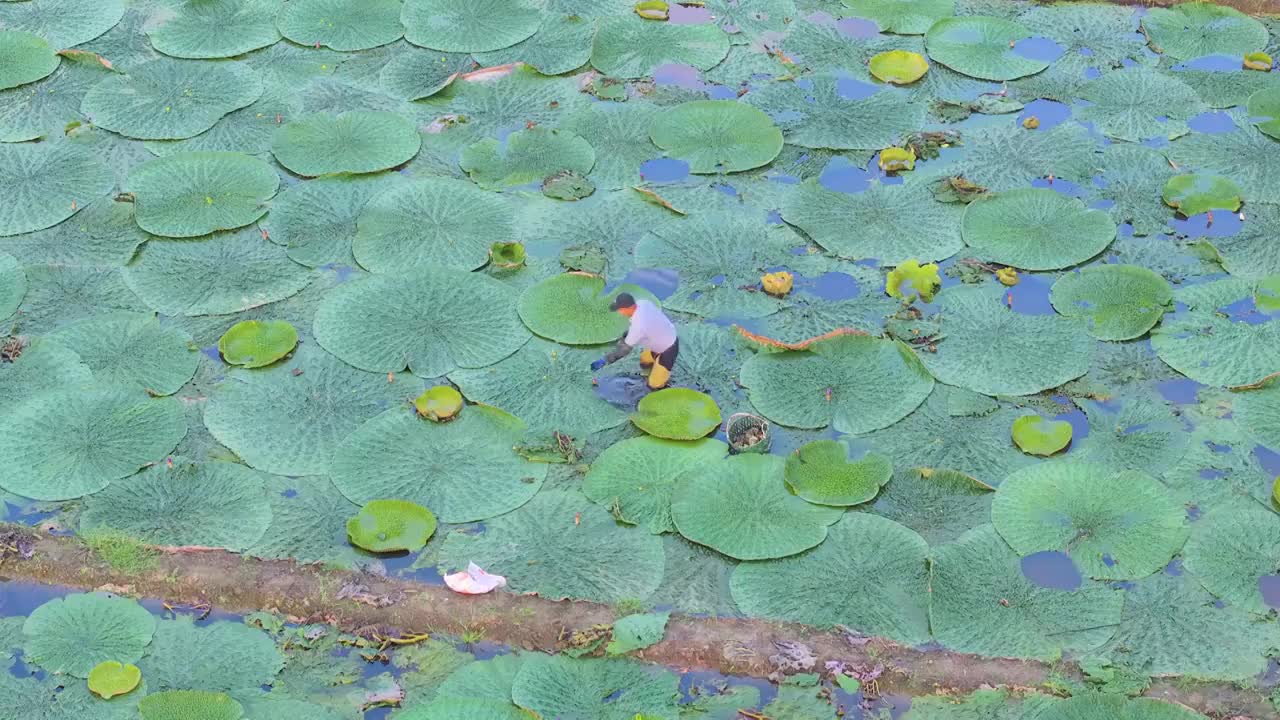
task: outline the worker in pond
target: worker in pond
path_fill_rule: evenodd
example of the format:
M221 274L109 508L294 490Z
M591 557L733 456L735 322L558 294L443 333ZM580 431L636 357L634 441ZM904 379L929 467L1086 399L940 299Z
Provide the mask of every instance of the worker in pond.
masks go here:
M611 305L611 309L629 318L630 324L628 332L606 356L592 363L591 370L597 370L626 356L636 347L642 347L640 362L641 368L651 368L647 383L650 389L660 389L667 385L677 357L679 345L675 325L654 303L644 299L636 300L629 293L623 292L616 297Z

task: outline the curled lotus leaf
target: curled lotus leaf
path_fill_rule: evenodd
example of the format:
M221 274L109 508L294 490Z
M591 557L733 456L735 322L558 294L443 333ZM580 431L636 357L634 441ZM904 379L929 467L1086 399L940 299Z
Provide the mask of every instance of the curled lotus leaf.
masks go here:
M1017 419L1012 425L1012 437L1014 442L1023 452L1033 455L1049 456L1066 448L1071 442L1073 430L1070 422L1062 421L1046 420L1037 415L1027 415Z
M889 272L886 279L885 291L889 296L899 298L909 303L917 299L930 303L942 286L938 265L934 263L928 263L922 266L916 259L908 259Z
M352 543L366 550L379 553L404 551L415 552L422 549L437 527L436 518L428 509L412 502L401 500L373 500L363 506L360 512L347 522L347 534Z

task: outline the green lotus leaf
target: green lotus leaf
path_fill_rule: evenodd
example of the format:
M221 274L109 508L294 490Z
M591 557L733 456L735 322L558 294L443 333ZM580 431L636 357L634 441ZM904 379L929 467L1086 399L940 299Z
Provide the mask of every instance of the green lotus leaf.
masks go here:
M839 519L844 510L811 504L788 492L783 479L785 462L782 458L768 455L737 455L696 474L684 476L674 489L671 510L673 520L681 536L737 559L752 560L776 558L797 554L821 543L827 537L827 527Z
M0 419L0 435L7 439L0 447L0 487L21 496L41 500L67 500L100 491L112 481L132 474L142 467L161 459L187 432L180 404L171 398L151 399L137 389L109 385L90 388L71 387L36 396Z
M517 419L497 409L474 405L450 423L424 423L413 411L395 406L363 424L336 448L330 470L333 482L346 497L361 505L381 498L398 498L431 508L440 521L452 523L473 522L506 513L527 503L538 491L546 474L547 465L527 462L511 449L524 436L525 426Z
M1047 720L1071 720L1075 718L1104 717L1120 720L1195 720L1204 716L1180 704L1148 698L1127 699L1120 695L1110 695L1103 693L1085 693L1074 697L1066 698L1035 716Z
M631 419L636 426L655 437L674 440L699 440L721 426L721 414L714 400L706 394L685 388L666 388L649 394L641 399Z
M539 493L520 509L486 521L484 534L450 532L440 549L440 574L464 568L471 562L508 578L508 589L514 592L533 592L547 599L571 598L610 603L626 598L644 598L654 592L663 576L664 558L661 539L643 530L619 525L606 509L593 504L578 493L550 490ZM465 478L467 484L474 482L474 475Z
M523 62L544 75L557 75L567 73L587 65L590 59L596 27L593 18L572 14L549 14L542 18L540 27L532 36L507 48L475 54L476 61L485 66L498 66L514 62Z
M726 34L713 24L700 24L688 25L649 21L632 14L602 18L594 38L590 60L592 66L608 77L623 79L641 78L650 75L656 67L666 64L681 64L690 65L700 70L708 70L720 63L728 54L730 43Z
M1195 89L1203 102L1216 109L1237 107L1245 105L1249 97L1258 91L1280 86L1280 76L1270 72L1253 72L1198 70L1191 67L1185 67L1176 72L1178 78Z
M653 148L643 141L660 108L648 104L630 103L595 103L564 120L560 127L588 139L595 151L595 164L589 176L601 189L617 189L634 185L640 181L639 165L653 156Z
M401 24L401 2L397 0L292 0L284 5L276 19L278 29L285 38L304 46L325 47L344 52L365 50L395 42L403 36L404 28Z
M1280 143L1265 134L1242 117L1238 117L1235 123L1238 128L1228 133L1209 134L1195 133L1169 145L1165 150L1166 155L1184 171L1191 170L1199 174L1218 175L1229 179L1239 187L1241 200L1260 204L1280 193L1280 175L1273 171L1280 159Z
M1065 316L1086 318L1090 335L1098 339L1114 341L1137 338L1151 329L1172 306L1172 289L1166 280L1158 274L1140 266L1106 264L1063 275L1053 286L1051 300L1056 310Z
M180 139L191 137L209 129L230 112L250 105L263 94L264 87L260 76L249 66L238 62L224 63L195 62L163 58L129 68L129 73L108 75L88 91L81 104L81 111L97 125L130 138L149 140ZM173 88L187 88L182 93L175 93Z
M757 354L745 361L740 374L740 383L748 389L753 405L770 420L791 427L818 429L830 425L840 433L863 433L889 426L908 415L927 398L934 385L932 377L912 351L900 342L863 336L847 335L816 343L807 350Z
M1177 576L1166 573L1157 573L1136 583L1125 592L1124 606L1114 638L1096 654L1157 675L1180 676L1202 680L1245 681L1265 671L1267 654L1279 637L1276 628L1233 603L1219 604L1188 571ZM1256 580L1252 591L1258 595Z
M1107 466L1067 461L1034 466L1015 472L1003 481L992 502L992 522L1003 538L1021 555L1050 550L1068 553L1083 572L1093 578L1130 580L1145 577L1165 566L1187 538L1186 509L1166 492L1163 486L1150 476L1130 470L1118 471Z
M511 207L501 198L477 188L469 182L445 178L431 178L402 185L373 197L360 214L353 249L356 260L370 272L393 272L438 267L471 270L486 264L491 243L515 240Z
M1081 109L1075 116L1080 122L1093 122L1102 133L1111 138L1135 142L1155 137L1176 138L1189 132L1186 120L1208 110L1194 89L1173 76L1150 68L1136 66L1107 73L1085 84L1080 91L1080 97L1093 104Z
M16 235L48 228L62 222L110 192L114 184L112 172L96 157L67 142L48 141L38 143L0 144L0 185L6 188L6 201L0 208L0 236Z
M400 174L380 174L342 175L314 179L287 187L272 201L270 214L260 220L260 226L267 231L269 241L288 247L287 256L298 263L311 267L333 264L353 265L352 243L357 234L357 219L371 198L406 181Z
M436 517L427 509L413 502L398 500L374 500L367 503L347 524L348 538L353 544L372 552L397 552L401 551L416 552L422 549L437 527Z
M553 656L534 654L526 659L516 676L512 688L512 698L517 705L538 717L556 718L587 717L603 720L632 720L641 715L657 713L662 717L674 717L677 713L679 678L669 670L626 659L574 659L561 655Z
M952 541L968 530L989 522L992 493L992 487L960 472L927 468L898 469L888 484L882 488L868 510L873 513L902 524L916 531L931 545Z
M561 172L569 171L584 174L590 171L595 162L595 152L586 140L568 131L535 127L513 133L501 142L490 137L462 150L460 165L480 188L494 190L537 182Z
M251 156L230 152L191 152L176 154L150 161L132 170L124 189L135 196L136 219L140 227L150 233L167 237L188 238L249 225L266 214L266 203L274 196L279 185L279 178L268 164Z
M928 544L915 532L892 521L866 513L849 513L829 528L827 540L810 552L777 560L740 564L734 572L731 584L734 599L744 613L823 627L842 625L867 634L886 637L905 644L917 645L928 641ZM857 577L863 580L853 586L832 582L832 577Z
M1228 178L1206 174L1184 174L1169 178L1162 191L1162 199L1169 206L1175 208L1183 215L1188 217L1217 209L1235 212L1240 207L1242 192L1238 186Z
M48 601L33 611L23 624L24 644L24 659L52 673L87 678L96 665L107 660L134 662L140 658L156 630L156 621L147 610L133 600L103 593L71 594Z
M138 710L142 715L142 720L240 720L244 715L244 706L225 693L196 690L169 690L164 692L154 693L142 699L138 706Z
M874 258L886 265L896 265L913 258L923 262L944 260L964 248L959 225L965 206L953 203L941 203L933 199L930 182L911 179L899 185L875 183L858 193L844 193L825 188L816 180L807 181L788 197L780 212L784 219L802 230L822 247L843 257L855 259Z
M1280 523L1275 512L1259 504L1245 501L1234 501L1212 511L1196 524L1184 552L1186 569L1207 589L1230 604L1253 613L1264 614L1270 610L1259 588L1259 577L1275 574L1280 561Z
M414 48L398 48L379 74L380 88L389 95L406 100L419 100L431 96L447 87L458 75L472 70L476 65L467 53L450 53Z
M1257 308L1264 312L1272 312L1280 310L1280 273L1265 278L1258 282L1255 290L1254 301Z
M911 84L924 76L928 69L928 64L923 55L909 51L895 50L880 53L871 58L869 65L870 72L876 78L884 82L899 85Z
M100 313L113 311L148 312L149 308L130 290L123 280L119 267L78 267L55 265L28 265L23 268L28 282L28 289L20 309L23 321L22 328L24 332L34 333L45 332Z
M160 463L133 476L113 482L108 488L87 498L80 519L81 533L116 530L150 545L182 547L187 546L222 548L236 552L246 549L261 538L272 517L264 488L266 475L237 464L226 462L192 463L178 458L172 464Z
M1249 96L1247 103L1247 114L1260 131L1270 137L1280 140L1280 86L1260 90Z
M942 331L945 335L936 352L921 356L925 366L939 381L990 395L1026 395L1057 386L1083 375L1089 368L1090 340L1082 324L1066 318L1028 315L1015 312L1005 305L1002 285L952 288L941 295Z
M660 585L647 600L657 606L670 606L683 612L723 616L731 616L740 614L729 592L730 575L739 562L711 549L691 542L676 534L663 536L663 547L665 558L665 572Z
M873 20L878 24L882 32L906 35L924 35L936 21L954 15L955 5L954 0L844 0L845 6L849 8L851 14Z
M50 75L58 68L60 58L47 40L28 32L17 30L0 30L0 89L8 89L40 80Z
M27 32L47 40L50 45L57 49L70 48L91 41L109 31L119 23L125 12L125 3L121 0L33 0L29 2L16 2L0 5L0 25L8 30Z
M797 65L820 72L838 69L864 82L873 81L867 69L870 58L883 51L901 49L923 53L923 40L917 37L910 38L879 35L868 37L855 36L863 33L847 33L834 22L825 22L821 16L805 17L802 11L787 27L787 36L781 41L784 54ZM746 73L762 72L774 75L786 73L787 69L776 61L766 68L756 67Z
M6 699L5 706L0 712L2 720L70 720L138 720L138 704L144 693L138 692L106 700L92 694L84 682L69 681L66 677L42 673L35 675L26 672L15 675L7 672L0 676L0 695Z
M33 338L13 362L0 363L0 417L32 398L41 394L66 388L91 386L93 382L92 372L74 352L55 342L41 338Z
M896 144L905 134L916 130L924 124L926 108L911 92L886 87L865 98L852 99L842 91L842 77L824 72L813 77L807 87L792 81L777 82L747 94L743 99L768 114L781 129L788 144L811 148L877 150Z
M154 638L146 656L138 664L147 680L148 689L153 691L185 689L242 694L272 683L284 664L284 658L269 635L239 621L218 621L197 627L191 615L179 615L174 619L156 623Z
M1181 61L1208 55L1219 54L1240 56L1265 47L1268 41L1267 30L1262 23L1233 8L1206 2L1187 2L1168 8L1151 8L1142 18L1142 27L1153 45L1166 55Z
M506 74L456 81L445 89L418 103L421 108L437 116L454 116L467 119L465 123L453 125L443 134L458 133L460 140L474 142L485 137L501 136L515 128L526 128L529 123L557 128L561 118L569 116L591 103L589 96L579 91L576 80L570 78L546 77L531 68L518 66ZM449 156L448 171L455 172L456 158Z
M0 319L9 317L18 308L27 289L27 279L22 267L14 257L0 252Z
M1014 48L1017 41L1031 37L1031 32L1018 22L1002 18L982 16L942 17L927 30L925 44L930 58L959 72L980 79L996 81L1012 80L1042 71L1049 66L1047 62L1018 54Z
M1045 709L1061 701L1057 697L1032 693L1020 696L1005 689L980 689L961 697L950 695L932 695L913 698L911 714L906 716L910 720L959 720L967 716L988 717L1001 720L1006 718L1039 717Z
M1254 389L1234 395L1233 404L1236 419L1261 445L1269 447L1280 447L1280 383L1272 382L1259 389Z
M530 37L538 30L541 22L541 6L530 0L476 0L466 3L455 3L448 0L406 0L401 18L405 28L405 38L414 45L447 52L480 52L497 50L509 47Z
M1105 212L1088 208L1079 200L1046 188L1026 188L995 194L975 201L967 206L962 223L963 240L984 259L1026 270L1043 270L1060 269L1081 263L1099 254L1116 238L1116 227Z
M1012 425L1012 440L1024 452L1031 455L1050 456L1066 448L1072 442L1072 425L1064 421L1047 421L1037 415L1027 415L1017 419Z
M372 276L347 283L329 292L316 312L314 331L318 344L349 364L372 372L399 372L407 367L420 377L440 377L460 367L483 369L509 356L525 344L530 335L517 316L514 299L503 284L486 276L447 269L422 268L410 275ZM420 332L424 326L434 329L430 334Z
M269 476L267 480L267 496L271 509L271 521L260 540L244 552L250 556L271 559L292 559L301 564L321 563L350 568L358 562L357 552L346 541L345 527L349 518L361 509L345 498L327 477L292 477Z
M1064 651L1086 651L1102 646L1113 634L1121 615L1125 595L1105 585L1087 580L1075 591L1070 592L1038 586L1023 575L1018 554L1007 546L993 527L987 524L967 532L955 541L936 548L932 554L930 581L931 590L930 623L934 638L949 650L1003 657L1018 657L1048 660L1059 658Z
M1080 184L1090 182L1097 169L1097 141L1083 126L1073 122L1065 122L1047 131L1029 132L1014 124L976 129L965 137L966 154L950 166L970 182L994 192L1024 189L1034 181L1052 176Z
M514 269L523 266L526 260L526 252L523 244L519 242L499 242L493 244L490 249L490 261L496 267L506 269Z
M589 499L609 509L620 520L629 524L642 525L654 534L675 531L670 509L672 490L684 477L704 471L727 456L727 447L722 441L711 439L683 442L644 436L621 441L605 449L591 465L582 485L582 490Z
M293 296L305 288L315 278L310 271L286 258L284 248L263 241L259 229L249 227L238 231L219 233L196 240L175 240L153 239L123 272L124 280L151 308L171 316L188 316L231 313L247 310Z
M1165 156L1155 149L1133 144L1115 143L1104 148L1102 176L1106 184L1098 192L1098 197L1114 202L1109 211L1114 222L1131 224L1134 235L1143 236L1168 232L1169 209L1158 199L1167 181L1174 173Z
M284 118L292 118L301 112L301 98L277 87L269 87L263 95L250 105L227 114L210 129L198 135L181 140L151 140L143 142L143 147L151 153L162 157L182 152L241 152L251 155L266 155L270 152L272 141Z
M227 363L248 368L258 368L268 366L292 352L298 341L297 330L286 321L264 321L251 320L240 322L234 325L219 339L218 346L219 352Z
M1182 420L1156 395L1138 394L1125 398L1118 410L1114 403L1103 404L1092 400L1077 400L1090 420L1090 431L1072 451L1076 459L1119 469L1134 470L1158 476L1177 464L1187 450L1189 438Z
M1174 369L1197 382L1215 386L1237 386L1254 384L1271 375L1280 362L1280 325L1273 323L1252 324L1233 321L1209 309L1191 312L1186 318L1164 322L1152 331L1152 345L1161 360Z
M172 395L195 375L200 356L192 349L190 336L175 327L162 327L154 317L134 313L118 312L94 316L68 324L48 336L55 342L73 351L92 370L95 380L101 383L137 386L156 396Z
M793 493L812 503L833 506L847 506L858 505L872 500L893 473L892 465L887 458L877 455L868 455L857 461L849 462L847 444L834 440L818 440L806 444L786 458L785 481Z
M701 100L684 103L656 116L649 128L650 138L671 157L687 161L691 173L706 174L738 172L766 165L778 155L783 143L782 133L764 112L736 101L720 100ZM696 26L671 26L676 27L700 27Z
M279 163L300 176L315 176L342 173L366 173L380 171L405 163L417 154L420 146L420 139L414 124L403 116L388 112L351 111L337 115L320 113L287 123L277 131L271 151Z
M526 656L510 654L464 664L441 682L431 702L425 705L414 705L399 711L405 720L428 720L432 718L467 717L484 718L492 720L527 720L528 713L514 705L511 692L514 680Z
M613 624L612 637L606 647L606 652L610 655L620 655L636 650L642 650L661 641L665 633L665 628L670 616L670 611L653 613L629 615L619 619Z
M123 664L117 661L103 661L96 665L88 674L88 686L91 691L100 697L108 700L115 696L127 694L136 688L141 681L141 673L137 667L131 664Z
M450 372L448 376L468 400L501 408L527 421L536 430L559 431L575 437L616 427L628 421L625 413L607 402L594 391L590 364L601 356L598 349L568 348L535 338L510 357L484 369L461 369Z
M453 386L441 385L430 388L414 400L414 405L419 415L436 422L445 421L454 418L463 407L463 397Z
M161 53L178 58L228 58L277 43L281 36L276 27L275 17L282 4L279 0L202 0L198 2L179 5L172 16L147 32L153 47Z
M53 73L38 81L0 91L0 142L19 142L49 137L57 137L69 122L83 118L79 110L82 97L90 87L111 71L96 62L80 61L66 57ZM37 4L33 1L0 5L0 9Z

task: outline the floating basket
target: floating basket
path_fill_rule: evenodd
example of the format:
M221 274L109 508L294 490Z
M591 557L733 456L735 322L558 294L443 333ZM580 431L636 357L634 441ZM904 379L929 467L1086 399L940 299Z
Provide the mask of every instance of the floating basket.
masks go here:
M751 414L739 413L730 416L726 424L725 429L729 442L731 451L735 453L766 453L770 444L769 424L765 419Z

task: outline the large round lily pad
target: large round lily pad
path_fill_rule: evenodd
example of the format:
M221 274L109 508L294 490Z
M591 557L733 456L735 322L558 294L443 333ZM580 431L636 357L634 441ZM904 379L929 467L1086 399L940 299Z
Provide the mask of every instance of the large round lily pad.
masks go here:
M1254 384L1273 374L1280 365L1280 324L1273 322L1254 324L1234 321L1218 314L1211 309L1193 311L1185 318L1166 321L1152 332L1152 345L1161 360L1177 371L1200 383L1217 386L1236 386Z
M108 488L87 498L80 520L80 532L91 533L109 529L121 532L150 545L213 547L238 552L248 548L261 538L271 519L271 512L265 492L266 475L238 464L227 462L193 463L179 458L171 465L160 463L131 477L113 482Z
M761 109L781 128L788 144L811 148L834 149L878 150L898 143L905 134L918 130L925 122L926 107L910 91L884 87L865 98L859 90L852 93L845 90L849 79L833 73L820 73L802 83L792 80L768 84L747 94L742 100Z
M486 189L494 190L538 182L563 171L586 175L597 161L595 151L587 140L571 132L537 126L513 133L501 142L493 138L486 138L464 149L459 164L477 185Z
M290 0L282 9L276 19L277 27L283 36L303 46L321 46L344 52L369 49L394 42L402 37L404 30L400 20L402 2L398 0Z
M1175 208L1184 216L1188 217L1218 209L1234 212L1241 206L1242 192L1238 185L1229 178L1205 173L1175 175L1169 178L1162 190L1162 199L1166 205Z
M1048 62L1021 55L1016 52L1015 45L1018 41L1031 37L1031 32L1018 22L1002 18L983 16L944 17L933 24L926 33L925 43L930 58L961 73L981 79L997 81L1011 80L1036 73L1048 67Z
M268 321L248 320L235 324L223 334L218 343L219 352L225 361L230 364L251 368L265 367L284 357L296 347L298 340L297 330L286 321Z
M147 30L151 43L156 50L170 56L182 58L223 58L232 57L276 43L280 38L275 19L282 5L281 0L200 0L179 5L173 15L160 24Z
M48 601L33 611L23 624L24 658L50 672L86 679L95 665L106 660L133 662L139 659L150 642L156 629L156 620L149 612L135 601L102 593L71 594Z
M782 458L768 455L738 455L723 461L703 472L686 476L676 485L672 498L671 515L678 531L686 538L737 559L754 560L784 557L796 554L819 544L827 537L827 528L841 517L843 509L811 504L789 492L783 480L785 462Z
M110 74L88 91L81 104L81 111L97 125L130 138L156 140L188 138L208 130L224 116L233 111L250 105L263 94L264 87L260 76L249 65L238 62L215 63L178 60L163 58L132 67L127 74Z
M1280 447L1280 383L1272 382L1262 388L1240 393L1233 398L1233 406L1236 420L1262 445L1273 448Z
M1103 251L1116 237L1116 227L1106 212L1087 208L1081 200L1044 188L1025 188L1001 193L975 201L968 206L963 217L962 232L964 241L982 258L1026 270L1046 270L1059 269L1082 263Z
M390 498L407 500L429 508L442 522L457 523L482 520L519 508L538 492L546 473L547 465L527 462L511 449L522 439L526 427L517 418L494 408L473 406L448 423L432 423L419 418L410 407L393 407L352 432L335 450L330 472L335 485L352 501L362 505L376 499Z
M225 693L194 690L169 690L150 694L143 698L138 707L141 720L239 720L243 715L243 705Z
M8 318L19 306L27 290L27 282L25 273L16 259L11 255L0 253L0 319Z
M604 293L605 281L601 276L578 272L554 275L529 288L521 295L518 306L520 317L527 326L537 334L558 342L573 345L592 345L612 342L625 334L629 325L628 319L610 308L611 300L620 292L627 291L636 296L647 295L640 288L631 286L618 287L608 293Z
M1280 141L1280 87L1272 87L1257 91L1248 97L1247 106L1247 112L1249 116L1261 132Z
M279 177L269 164L248 155L232 152L190 152L171 155L142 164L131 172L124 189L135 196L135 217L140 227L151 234L181 238L196 237L218 231L239 228L252 223L267 213L267 201L274 196L279 185Z
M445 178L431 178L396 187L371 199L360 214L353 249L356 260L365 268L373 272L397 272L430 266L472 270L487 262L489 248L495 242L516 241L512 220L513 212L506 200L464 181Z
M474 54L475 60L485 66L498 66L513 62L522 62L545 75L557 75L567 73L587 65L592 51L592 43L596 29L595 18L576 14L558 14L553 7L544 10L539 28L532 36L507 48ZM589 13L598 14L596 8L592 7Z
M346 525L348 537L353 544L371 552L397 552L401 551L416 552L422 549L436 529L437 523L435 516L426 508L412 502L402 500L380 499L368 502Z
M596 720L631 720L657 713L656 717L674 717L677 713L679 679L669 670L632 660L620 659L570 658L564 655L554 656L535 654L526 659L513 681L511 692L513 701L535 717L552 718L592 718Z
M353 264L352 243L357 231L357 219L369 200L377 194L408 181L398 173L362 175L339 175L314 179L289 186L272 201L270 213L260 221L260 226L267 231L269 240L288 248L287 257L310 268L330 264Z
M594 39L590 58L592 66L609 77L630 79L648 76L660 65L669 64L690 65L701 70L709 70L726 58L731 44L726 34L713 24L681 24L644 20L632 12L617 16L602 18Z
M41 338L33 338L13 362L0 363L0 417L25 401L42 393L72 387L90 386L93 382L92 372L74 352L55 342Z
M917 645L928 641L928 545L917 533L893 521L866 513L849 513L829 528L828 539L812 551L796 556L763 562L741 563L733 573L731 584L734 599L743 613L824 627L841 625L866 634L886 637L905 644ZM856 583L839 582L838 578L860 578Z
M346 539L346 523L361 508L344 497L327 476L310 476L294 477L268 476L266 488L268 501L271 507L271 521L259 541L245 551L246 555L269 559L292 559L299 563L322 563L343 567L351 567L360 563L362 558Z
M972 130L964 138L965 152L951 167L969 181L993 192L1019 190L1049 176L1084 185L1098 172L1097 143L1095 136L1078 123L1067 121L1050 129L1030 132L1015 123L993 125Z
M932 546L951 541L969 530L989 522L993 487L963 473L924 467L898 470L869 507L870 512L902 524L916 531Z
M1026 315L1016 312L1005 305L1005 293L1000 285L950 288L940 296L944 339L939 343L937 353L924 353L922 359L929 372L940 381L989 395L1027 395L1058 386L1082 375L1089 369L1091 341L1082 323L1063 317Z
M513 297L505 285L486 276L456 270L423 268L409 275L372 276L345 284L329 292L316 313L314 332L319 344L347 363L372 372L399 372L407 367L422 378L440 377L458 368L482 368L493 364L517 351L529 338L528 330L519 322Z
M1142 25L1152 44L1167 56L1180 60L1186 60L1208 55L1221 54L1240 56L1266 47L1268 40L1267 30L1262 23L1233 8L1206 2L1185 2L1170 8L1151 8L1142 18Z
M906 35L923 35L936 21L954 15L955 0L844 0L844 5L849 8L849 13L859 17L864 17L875 21L882 32Z
M419 100L431 96L447 87L458 75L474 68L475 64L470 55L463 53L444 53L437 51L414 48L398 48L378 75L382 90L391 96L408 100Z
M47 40L28 32L13 30L0 30L0 89L12 88L37 81L53 73L58 67L60 59Z
M262 240L259 229L248 227L238 231L219 233L193 240L175 240L153 239L130 265L123 270L124 281L150 307L167 315L188 316L231 313L247 310L290 297L298 293L312 281L314 276L308 269L289 260L283 248Z
M686 476L705 472L726 457L728 450L724 442L712 439L684 442L646 436L621 441L605 449L591 465L581 489L588 498L611 510L619 519L630 524L640 525L655 533L675 531L670 509L672 489Z
M839 432L850 433L868 432L889 426L906 416L923 402L934 386L932 377L912 351L900 342L855 335L847 335L813 344L808 350L758 354L745 361L739 379L749 391L752 404L770 419L785 426L816 429L830 425Z
M666 388L647 395L640 400L632 420L635 425L652 436L675 440L695 440L705 437L721 425L721 413L714 400L706 394L686 388Z
M351 111L337 115L320 113L284 124L277 132L272 145L272 152L279 163L298 175L315 176L339 173L369 173L401 165L418 154L420 139L413 121L392 112Z
M870 454L856 461L848 460L849 449L846 444L833 440L819 440L805 444L786 458L785 479L788 487L797 495L812 503L833 506L851 506L871 501L893 474L892 463L886 457Z
M72 323L47 336L55 342L73 351L92 370L95 381L106 384L133 385L156 396L172 395L194 376L200 360L199 354L191 345L191 337L175 327L162 327L155 317L147 315L122 312L98 315Z
M77 387L41 394L0 418L0 437L7 439L0 446L0 487L21 496L41 500L67 500L100 491L112 481L132 474L145 465L161 460L185 434L187 429L181 406L172 398L150 399L140 389L107 385L88 389Z
M40 230L56 225L110 192L114 185L114 174L100 159L68 142L46 141L41 143L0 144L0 186L6 187L6 201L0 205L0 236L8 236Z
M476 52L491 51L509 47L528 38L538 30L542 19L541 5L531 0L474 0L460 4L449 0L406 0L401 17L405 27L405 38L414 45L447 52Z
M1186 120L1208 110L1194 89L1174 76L1151 68L1135 66L1107 73L1085 84L1080 91L1080 97L1092 104L1080 109L1075 117L1082 122L1093 122L1107 137L1136 143L1151 138L1176 138L1189 132Z
M23 2L10 2L0 6L0 26L9 30L24 31L45 39L54 49L66 49L91 41L109 31L120 22L125 12L125 0L31 0Z
M762 166L772 161L782 149L783 141L782 133L764 112L743 103L726 100L700 100L684 103L656 116L650 127L650 137L657 146L667 151L668 156L686 161L692 173L707 174L738 172Z
M661 539L642 529L618 524L608 511L574 492L548 491L540 493L518 510L487 521L483 533L452 532L440 548L440 573L462 570L471 562L506 577L511 592L534 592L546 599L574 598L609 603L628 598L645 598L655 591L663 577L664 557ZM469 485L477 476L473 474L462 481ZM477 467L476 471L485 476L491 471Z
M1045 550L1067 552L1086 575L1101 579L1138 579L1161 569L1186 541L1186 510L1158 481L1138 471L1117 471L1107 466L1066 460L1023 469L1008 476L998 489L992 504L992 522L1005 540L1022 556Z
M992 526L985 525L968 532L955 541L936 548L932 553L930 584L931 591L930 624L934 638L949 650L993 656L1056 660L1065 650L1086 651L1101 646L1114 634L1124 602L1124 593L1087 579L1079 589L1070 592L1038 586L1023 575L1019 555L1007 546Z
M1242 200L1249 202L1261 203L1280 194L1280 176L1272 171L1280 159L1280 144L1241 117L1236 123L1236 129L1225 133L1195 133L1167 146L1164 153L1183 170L1192 169L1199 173L1215 174L1229 179L1240 187Z
M1262 577L1276 575L1280 569L1280 516L1271 510L1253 502L1238 500L1214 510L1196 524L1184 552L1187 570L1215 595L1232 604L1254 613L1264 614L1270 611L1260 586Z
M138 664L151 692L183 688L241 694L260 691L261 687L272 683L284 664L284 658L270 635L238 620L219 621L197 626L192 615L180 614L175 619L159 621L156 625L155 634L146 656Z
M1127 340L1139 337L1151 329L1172 306L1173 296L1169 283L1158 274L1140 266L1107 264L1088 268L1064 275L1053 285L1050 298L1056 310L1065 316L1086 318L1089 334L1098 339L1112 341Z

